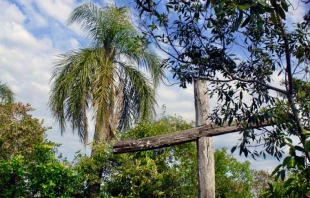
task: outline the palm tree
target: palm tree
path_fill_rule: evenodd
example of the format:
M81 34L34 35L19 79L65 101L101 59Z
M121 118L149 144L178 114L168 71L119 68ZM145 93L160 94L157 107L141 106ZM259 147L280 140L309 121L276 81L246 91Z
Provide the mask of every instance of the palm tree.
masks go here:
M3 84L0 80L0 103L10 103L14 102L14 94L12 90L4 83Z
M135 122L149 117L154 114L154 105L156 104L154 87L158 85L159 81L163 76L163 72L160 66L160 59L153 53L148 50L147 42L143 41L132 24L128 10L124 7L118 8L114 6L99 8L92 3L88 3L76 8L71 14L68 21L69 24L75 23L79 23L91 41L88 48L70 51L59 56L54 69L52 77L52 87L49 101L49 105L56 120L60 124L62 134L65 130L66 124L70 123L73 131L77 131L80 138L83 143L87 143L88 133L87 125L88 121L87 112L92 112L95 123L95 130L93 146L104 142L108 143L113 137L116 130L124 130L130 126ZM148 78L142 69L149 72L151 78Z

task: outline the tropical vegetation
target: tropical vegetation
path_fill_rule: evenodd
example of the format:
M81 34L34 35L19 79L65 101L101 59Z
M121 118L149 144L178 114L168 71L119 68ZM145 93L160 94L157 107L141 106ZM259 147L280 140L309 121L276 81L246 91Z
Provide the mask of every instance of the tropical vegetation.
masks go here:
M148 118L154 115L155 95L155 89L163 75L163 72L160 66L160 59L148 49L148 43L141 39L140 35L133 25L128 9L124 7L119 8L115 6L99 7L91 3L87 3L76 8L71 14L68 21L69 24L76 23L81 25L81 27L86 33L90 43L89 47L77 50L73 50L60 55L53 72L52 79L52 88L49 103L50 108L55 119L60 124L61 132L64 132L68 122L71 126L72 130L77 132L82 142L86 145L88 138L88 114L93 114L95 125L95 129L93 138L92 155L94 154L95 147L102 144L110 142L115 135L117 130L121 131L129 128L132 124ZM100 183L94 183L93 189L90 196L97 196L100 187ZM100 179L103 172L103 168L98 168L97 179ZM149 74L150 78L146 75Z
M78 173L70 168L69 163L56 157L57 151L57 145L46 140L45 133L47 128L42 126L43 122L35 118L30 114L33 109L30 105L24 105L20 103L10 103L6 104L0 104L0 179L0 197L76 197L72 196L79 191L76 184L80 181Z
M238 149L240 155L250 156L255 159L269 155L279 160L279 164L271 174L261 170L251 170L249 161L239 162L225 149L215 151L215 177L217 198L232 197L310 197L310 90L309 74L310 50L309 34L310 12L299 22L288 27L291 21L286 19L290 4L287 0L272 0L268 1L254 0L241 1L229 0L184 1L174 0L166 1L134 0L140 19L141 35L133 25L127 8L114 6L98 7L90 2L76 8L71 14L68 21L69 25L75 23L80 24L87 35L88 47L74 50L58 56L51 80L52 84L49 106L55 119L59 123L62 134L69 126L77 133L83 143L87 145L89 117L93 118L95 125L91 157L78 151L72 163L62 157L57 151L58 145L45 139L47 129L42 122L31 115L32 106L14 102L14 94L8 86L0 80L0 197L197 197L197 151L194 142L171 147L125 154L113 154L111 144L115 140L135 139L178 131L193 127L193 123L189 123L176 116L163 116L158 120L154 120L155 90L163 76L163 67L169 68L183 89L195 79L206 80L210 83L208 94L212 97L217 97L219 101L209 117L211 124L221 125L233 123L243 127L239 143L231 149L232 153ZM150 50L149 41L169 56L163 62ZM270 125L257 130L252 127L266 123ZM275 78L284 78L278 85L274 84Z
M96 148L97 152L91 157L77 151L74 161L70 162L62 158L57 151L57 145L44 139L47 128L42 126L42 122L31 116L31 106L19 104L10 104L0 105L1 118L5 119L0 132L0 150L4 151L0 157L0 197L89 197L92 184L100 182L101 186L98 196L107 197L197 197L197 170L196 149L194 142L172 147L140 152L123 154L113 154L111 147L103 144ZM251 197L253 193L253 171L249 167L249 162L239 162L228 153L225 149L215 151L216 175L216 197ZM172 132L189 128L194 125L176 116L165 116L158 120L151 120L144 122L122 134L120 139L135 138L161 134L166 130ZM98 170L104 166L102 177L98 178ZM283 188L277 187L279 193ZM259 192L264 192L259 187ZM33 141L29 140L30 136Z
M115 136L116 130L121 130L128 129L133 123L150 117L154 114L155 96L155 89L163 75L163 72L160 66L160 59L148 49L148 43L141 39L140 35L133 25L128 8L124 7L119 8L115 6L99 7L91 3L87 3L76 8L71 14L68 21L69 24L76 23L81 25L82 30L84 30L90 43L89 47L71 51L60 55L53 72L52 81L52 88L49 103L49 105L55 118L61 126L61 131L64 132L68 122L74 131L77 131L82 142L87 143L88 135L88 113L93 115L95 123L95 131L93 141L94 145L101 143L108 142ZM150 78L146 75L149 74Z

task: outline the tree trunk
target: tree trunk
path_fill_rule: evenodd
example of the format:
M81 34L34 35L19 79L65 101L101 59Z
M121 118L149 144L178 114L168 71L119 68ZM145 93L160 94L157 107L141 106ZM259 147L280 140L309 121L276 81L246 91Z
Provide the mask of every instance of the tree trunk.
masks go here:
M100 192L100 188L101 184L100 180L102 176L104 169L105 168L101 166L97 166L96 169L96 179L94 180L88 180L88 188L87 192L86 197L99 197ZM107 130L108 127L106 125L99 128L98 127L96 123L92 147L91 150L91 158L95 156L97 152L96 150L98 145L103 144L105 144L105 142Z
M215 198L215 173L214 160L213 141L213 137L202 137L197 140L197 144L198 174L198 190L199 198ZM194 97L195 101L196 121L196 127L208 124L207 121L210 109L209 108L209 102L207 92L208 90L207 81L199 80L194 80Z
M113 127L111 126L109 121L105 121L103 125L105 126L100 125L102 126L101 127L95 126L95 131L92 148L91 151L91 158L95 157L98 151L96 150L103 144L109 144L110 141L113 136ZM97 162L96 165L96 176L95 180L90 180L88 181L89 185L88 190L86 197L99 197L100 193L101 179L104 171L104 167L101 164L103 163Z
M95 131L94 136L92 148L91 157L94 157L96 154L96 147L101 144L109 144L113 138L114 137L114 133L117 127L119 120L122 102L123 102L123 84L121 81L118 86L119 87L114 87L115 94L113 102L110 105L109 110L109 115L103 114L97 114L96 121ZM103 167L99 165L97 175L97 181L89 185L88 197L99 197L100 191L101 182L100 181L102 177L104 170L105 167ZM100 122L101 123L99 126L96 124ZM101 119L105 119L108 118L107 120L99 120Z

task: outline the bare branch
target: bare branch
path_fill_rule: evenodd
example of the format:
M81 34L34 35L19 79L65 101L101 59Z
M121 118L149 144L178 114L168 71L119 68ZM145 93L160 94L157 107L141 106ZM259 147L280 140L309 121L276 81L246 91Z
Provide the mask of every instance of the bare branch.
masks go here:
M237 80L243 82L252 83L256 83L266 87L267 88L268 88L275 91L279 92L283 94L287 94L287 91L281 89L270 85L257 80L251 79L242 79L236 76L231 73L225 68L223 68L225 71L232 79Z

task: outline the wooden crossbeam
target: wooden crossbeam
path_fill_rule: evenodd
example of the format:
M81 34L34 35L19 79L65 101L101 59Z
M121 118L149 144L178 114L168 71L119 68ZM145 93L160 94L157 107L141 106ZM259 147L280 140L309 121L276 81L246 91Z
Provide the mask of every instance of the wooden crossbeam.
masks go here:
M244 129L244 127L235 124L228 126L228 125L220 127L216 126L207 125L176 132L167 134L143 138L135 140L128 140L120 141L116 142L113 146L113 153L122 153L138 151L149 150L159 148L167 147L184 143L194 141L201 137L208 137L221 135L236 132ZM249 127L248 129L260 128L272 125L270 122L264 122L264 123L257 125Z

